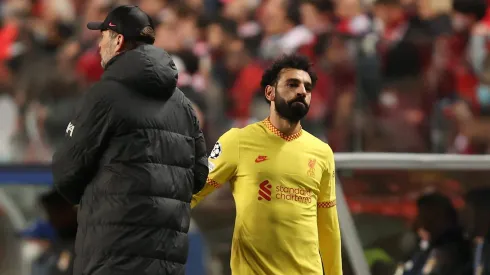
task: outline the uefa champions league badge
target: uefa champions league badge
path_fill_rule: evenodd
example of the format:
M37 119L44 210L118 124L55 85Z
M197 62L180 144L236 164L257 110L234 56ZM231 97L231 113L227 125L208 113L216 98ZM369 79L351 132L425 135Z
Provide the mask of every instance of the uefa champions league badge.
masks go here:
M222 149L221 150L221 146L219 142L216 142L216 143L213 148L210 154L209 158L214 159L218 158L221 153Z

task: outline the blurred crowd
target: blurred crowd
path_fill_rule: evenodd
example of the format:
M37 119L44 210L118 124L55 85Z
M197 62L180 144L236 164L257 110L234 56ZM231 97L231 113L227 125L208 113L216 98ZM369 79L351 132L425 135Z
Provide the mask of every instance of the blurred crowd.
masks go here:
M156 26L156 45L171 53L180 72L178 85L194 103L209 144L213 143L226 130L265 118L269 109L260 90L261 73L268 64L283 53L297 52L310 57L319 75L309 114L303 123L304 128L329 143L336 152L357 151L382 152L426 152L472 154L484 154L490 152L490 59L487 55L490 17L487 13L487 0L180 0L1 0L0 6L0 160L12 162L49 162L86 88L99 79L102 73L97 45L100 35L85 29L86 22L103 19L114 6L127 3L137 4L151 16Z

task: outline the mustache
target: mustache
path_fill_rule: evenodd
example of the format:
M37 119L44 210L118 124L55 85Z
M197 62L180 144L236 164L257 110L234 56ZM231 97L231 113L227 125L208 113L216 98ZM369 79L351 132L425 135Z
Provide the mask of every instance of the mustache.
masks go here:
M289 105L291 105L296 102L302 103L306 106L308 106L308 103L307 105L305 97L297 97L295 98L291 100L290 99Z

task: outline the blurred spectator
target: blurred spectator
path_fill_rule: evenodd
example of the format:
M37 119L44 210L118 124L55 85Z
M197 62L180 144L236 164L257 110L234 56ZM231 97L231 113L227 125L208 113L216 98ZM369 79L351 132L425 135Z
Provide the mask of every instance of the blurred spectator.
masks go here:
M302 46L312 42L314 38L313 33L304 26L301 25L301 18L299 1L291 0L269 0L265 2L259 18L264 30L264 37L261 45L260 54L264 59L273 59L277 58L282 54L292 53Z
M0 121L0 161L5 162L12 161L12 154L15 153L12 149L12 145L11 138L14 133L16 129L16 124L17 106L14 101L12 97L7 94L0 94L0 115L2 118Z
M167 4L167 0L139 0L138 3L139 7L146 12L149 16L153 18L157 18L164 10Z
M469 246L463 237L463 233L459 225L457 212L449 199L441 194L435 193L420 196L417 202L418 214L414 227L420 239L420 247L413 255L410 260L400 267L398 275L421 274L440 275L463 274L466 264L469 259Z
M23 245L23 257L25 261L29 267L30 274L36 275L36 267L38 259L46 252L56 239L56 232L52 225L47 221L43 219L38 219L30 226L22 230L19 235L23 240L22 247Z
M490 188L477 188L467 193L466 198L466 206L464 214L468 233L471 238L473 247L472 260L470 266L471 272L467 274L482 275L486 275L490 274L490 193Z
M49 221L56 233L56 238L47 249L36 261L33 268L32 275L68 275L73 273L74 253L75 240L77 231L77 216L76 211L57 191L53 190L41 196L41 203L45 211Z
M32 259L31 275L67 275L73 273L74 248L77 229L77 217L76 210L59 194L54 189L40 196L40 202L48 221L39 220L32 226L20 232L20 236L29 241L28 245L24 248L28 259Z
M168 50L179 67L179 87L191 87L209 107L203 112L208 122L208 133L212 141L232 125L241 126L253 120L251 112L263 68L274 58L283 53L299 52L313 60L320 81L313 94L316 98L308 116L303 122L305 128L320 138L328 141L335 151L447 152L465 154L482 154L490 152L490 100L487 51L490 22L487 0L376 0L361 2L357 0L184 0L38 0L34 1L3 1L0 19L0 91L3 95L1 112L7 117L0 140L0 159L7 161L50 161L52 151L57 145L56 133L62 129L82 92L99 79L102 73L97 45L99 34L85 31L85 22L101 20L113 6L125 3L137 4L151 16L156 26L156 46Z

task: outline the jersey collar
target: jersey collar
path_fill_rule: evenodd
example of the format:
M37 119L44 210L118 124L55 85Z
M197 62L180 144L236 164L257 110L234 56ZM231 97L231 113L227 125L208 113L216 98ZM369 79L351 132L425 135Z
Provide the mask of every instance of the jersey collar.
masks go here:
M286 135L276 128L271 122L269 117L262 121L262 122L265 126L267 128L275 135L287 141L292 141L299 138L302 134L303 133L303 129L301 128L299 132L291 135Z

